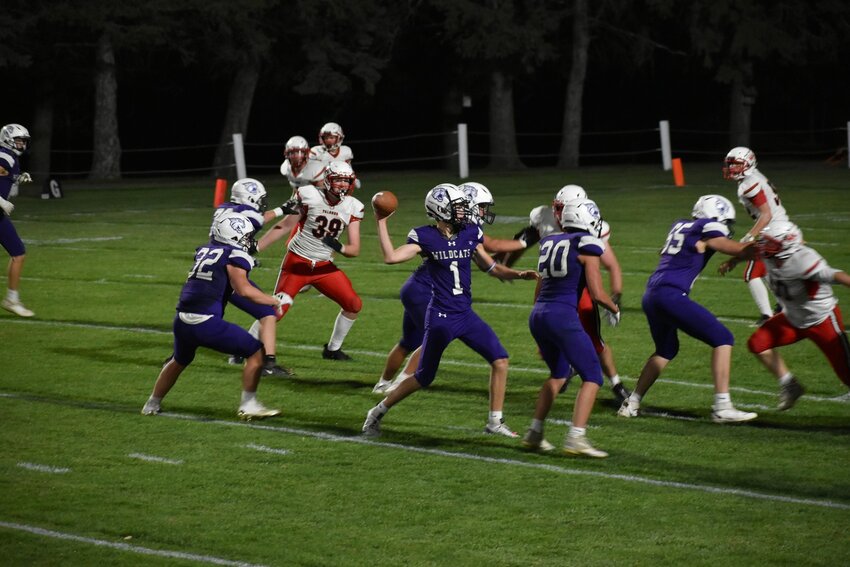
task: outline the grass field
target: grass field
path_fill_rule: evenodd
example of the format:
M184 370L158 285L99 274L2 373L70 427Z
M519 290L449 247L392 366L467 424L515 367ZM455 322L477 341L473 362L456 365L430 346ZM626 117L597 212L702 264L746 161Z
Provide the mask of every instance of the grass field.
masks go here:
M364 307L343 348L355 358L349 363L322 360L320 347L328 340L338 306L313 292L303 293L278 328L278 354L298 377L263 381L259 399L283 410L281 417L249 424L236 420L240 372L216 352L202 351L166 399L160 417L138 415L170 347L174 306L196 247L206 239L211 213L212 181L181 184L142 182L95 188L68 182L65 200L18 199L14 220L29 249L21 295L37 316L29 321L0 312L0 442L0 563L11 565L489 565L840 565L850 558L850 399L815 346L804 342L781 351L808 392L790 412L776 411L777 383L745 349L757 312L738 270L728 278L716 276L714 258L691 295L716 313L735 334L731 393L737 406L759 412L758 421L738 426L718 426L709 420L712 397L708 347L684 337L680 354L643 401L647 415L630 421L618 417L609 389L601 391L588 436L612 456L602 461L526 453L516 440L481 435L487 412L487 364L460 344L450 346L433 387L396 406L383 422L384 435L374 442L358 436L366 412L379 398L370 394L386 355L401 334L398 289L416 263L388 267L381 262L371 212L363 224L364 244L360 258L338 260L364 299ZM734 189L715 166L688 166L686 188L674 188L669 174L650 167L589 168L571 172L538 171L477 177L493 191L500 217L487 233L506 239L523 226L530 208L547 202L567 181L584 185L613 227L612 242L625 272L623 324L605 333L628 387L653 349L639 300L672 220L688 215L699 194L722 193L734 200ZM785 205L809 242L835 267L850 269L850 171L813 164L763 163L764 172L778 185ZM473 288L476 311L491 324L512 356L505 413L508 424L522 433L529 424L538 388L546 375L526 325L534 290L530 281L505 284L477 272ZM381 188L395 191L401 207L389 224L397 246L411 227L427 223L421 202L428 187L453 178L432 173L363 175L362 201ZM546 431L551 442L561 442L573 407L574 386L557 403ZM273 286L282 250L266 251L252 277L268 291ZM265 179L274 204L288 196L280 177ZM226 318L248 326L248 317L231 308ZM850 289L835 289L843 307L850 304ZM739 205L739 235L750 222ZM535 255L529 252L518 265L531 268Z

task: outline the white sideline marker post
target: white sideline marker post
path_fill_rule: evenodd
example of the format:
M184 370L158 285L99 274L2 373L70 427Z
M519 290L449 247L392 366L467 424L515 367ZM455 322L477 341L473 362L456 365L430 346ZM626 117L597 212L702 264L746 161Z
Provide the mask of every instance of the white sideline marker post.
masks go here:
M661 120L659 123L660 138L662 159L662 166L664 171L670 171L672 168L672 158L670 138L669 121L665 120Z
M247 177L246 166L242 134L240 133L233 133L233 143L235 163L236 165L237 179L242 179Z
M469 177L468 145L467 132L467 124L459 122L457 131L458 135L458 150L459 172L459 179L465 179Z

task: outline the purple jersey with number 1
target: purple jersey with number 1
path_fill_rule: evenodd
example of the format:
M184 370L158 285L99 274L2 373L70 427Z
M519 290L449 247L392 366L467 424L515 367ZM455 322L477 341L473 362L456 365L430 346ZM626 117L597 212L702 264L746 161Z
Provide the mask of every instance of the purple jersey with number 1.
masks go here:
M583 380L602 385L602 372L597 353L579 318L577 309L579 297L586 286L585 269L578 256L601 256L606 248L602 241L586 232L558 233L543 238L540 242L537 268L541 278L540 290L529 318L529 328L550 371L550 375L555 378L567 378L573 366Z
M682 219L673 223L661 252L661 259L655 271L649 279L642 301L642 306L649 324L657 355L669 360L676 356L679 350L678 329L713 347L734 344L734 338L731 332L706 308L690 299L689 294L694 282L714 253L713 249L699 245L700 241L729 236L729 231L726 225L713 219Z
M472 309L471 280L471 267L473 254L476 248L483 240L483 233L477 225L466 225L456 234L446 239L435 226L423 226L410 231L407 242L419 245L425 258L426 267L433 283L431 300L426 312L425 331L419 365L415 374L417 381L426 388L435 378L442 354L451 341L459 339L490 363L509 356L493 331Z

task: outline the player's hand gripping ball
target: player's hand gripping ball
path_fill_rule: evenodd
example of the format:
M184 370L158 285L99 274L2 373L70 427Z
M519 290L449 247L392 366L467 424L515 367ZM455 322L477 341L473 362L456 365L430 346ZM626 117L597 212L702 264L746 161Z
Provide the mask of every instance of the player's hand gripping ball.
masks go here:
M396 196L390 191L382 191L377 193L373 196L371 201L372 207L377 219L383 219L395 212L398 206L398 201Z

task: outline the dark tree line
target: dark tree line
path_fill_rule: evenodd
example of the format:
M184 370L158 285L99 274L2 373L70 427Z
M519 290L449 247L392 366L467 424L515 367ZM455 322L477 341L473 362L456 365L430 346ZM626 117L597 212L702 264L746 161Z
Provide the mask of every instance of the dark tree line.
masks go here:
M297 96L318 98L339 108L376 97L390 73L403 75L413 90L429 89L427 99L411 96L411 106L430 104L456 116L461 92L488 101L487 119L492 167L523 168L517 145L515 88L549 73L552 85L562 85L561 106L550 111L561 131L558 167L578 166L588 80L654 73L660 65L699 69L698 75L725 88L730 144L748 144L752 110L761 97L762 76L831 63L836 66L835 84L841 83L839 64L850 33L850 5L840 0L754 0L745 3L735 0L412 0L393 2L374 0L149 0L134 3L99 0L11 0L4 8L8 18L4 34L0 35L0 71L13 78L31 113L34 171L51 171L49 149L57 131L66 139L70 128L90 132L93 155L89 177L110 179L121 177L123 115L167 136L174 129L195 129L199 125L180 122L180 93L184 83L203 81L210 91L201 104L212 109L208 120L218 125L219 141L214 167L230 163L232 132L247 136L258 88L291 102ZM118 107L149 97L166 100L175 107L156 116L137 116ZM20 121L12 109L23 104L6 89L3 95L4 121ZM440 69L438 76L410 61L428 60ZM57 100L66 111L57 116ZM280 110L297 114L298 107Z

